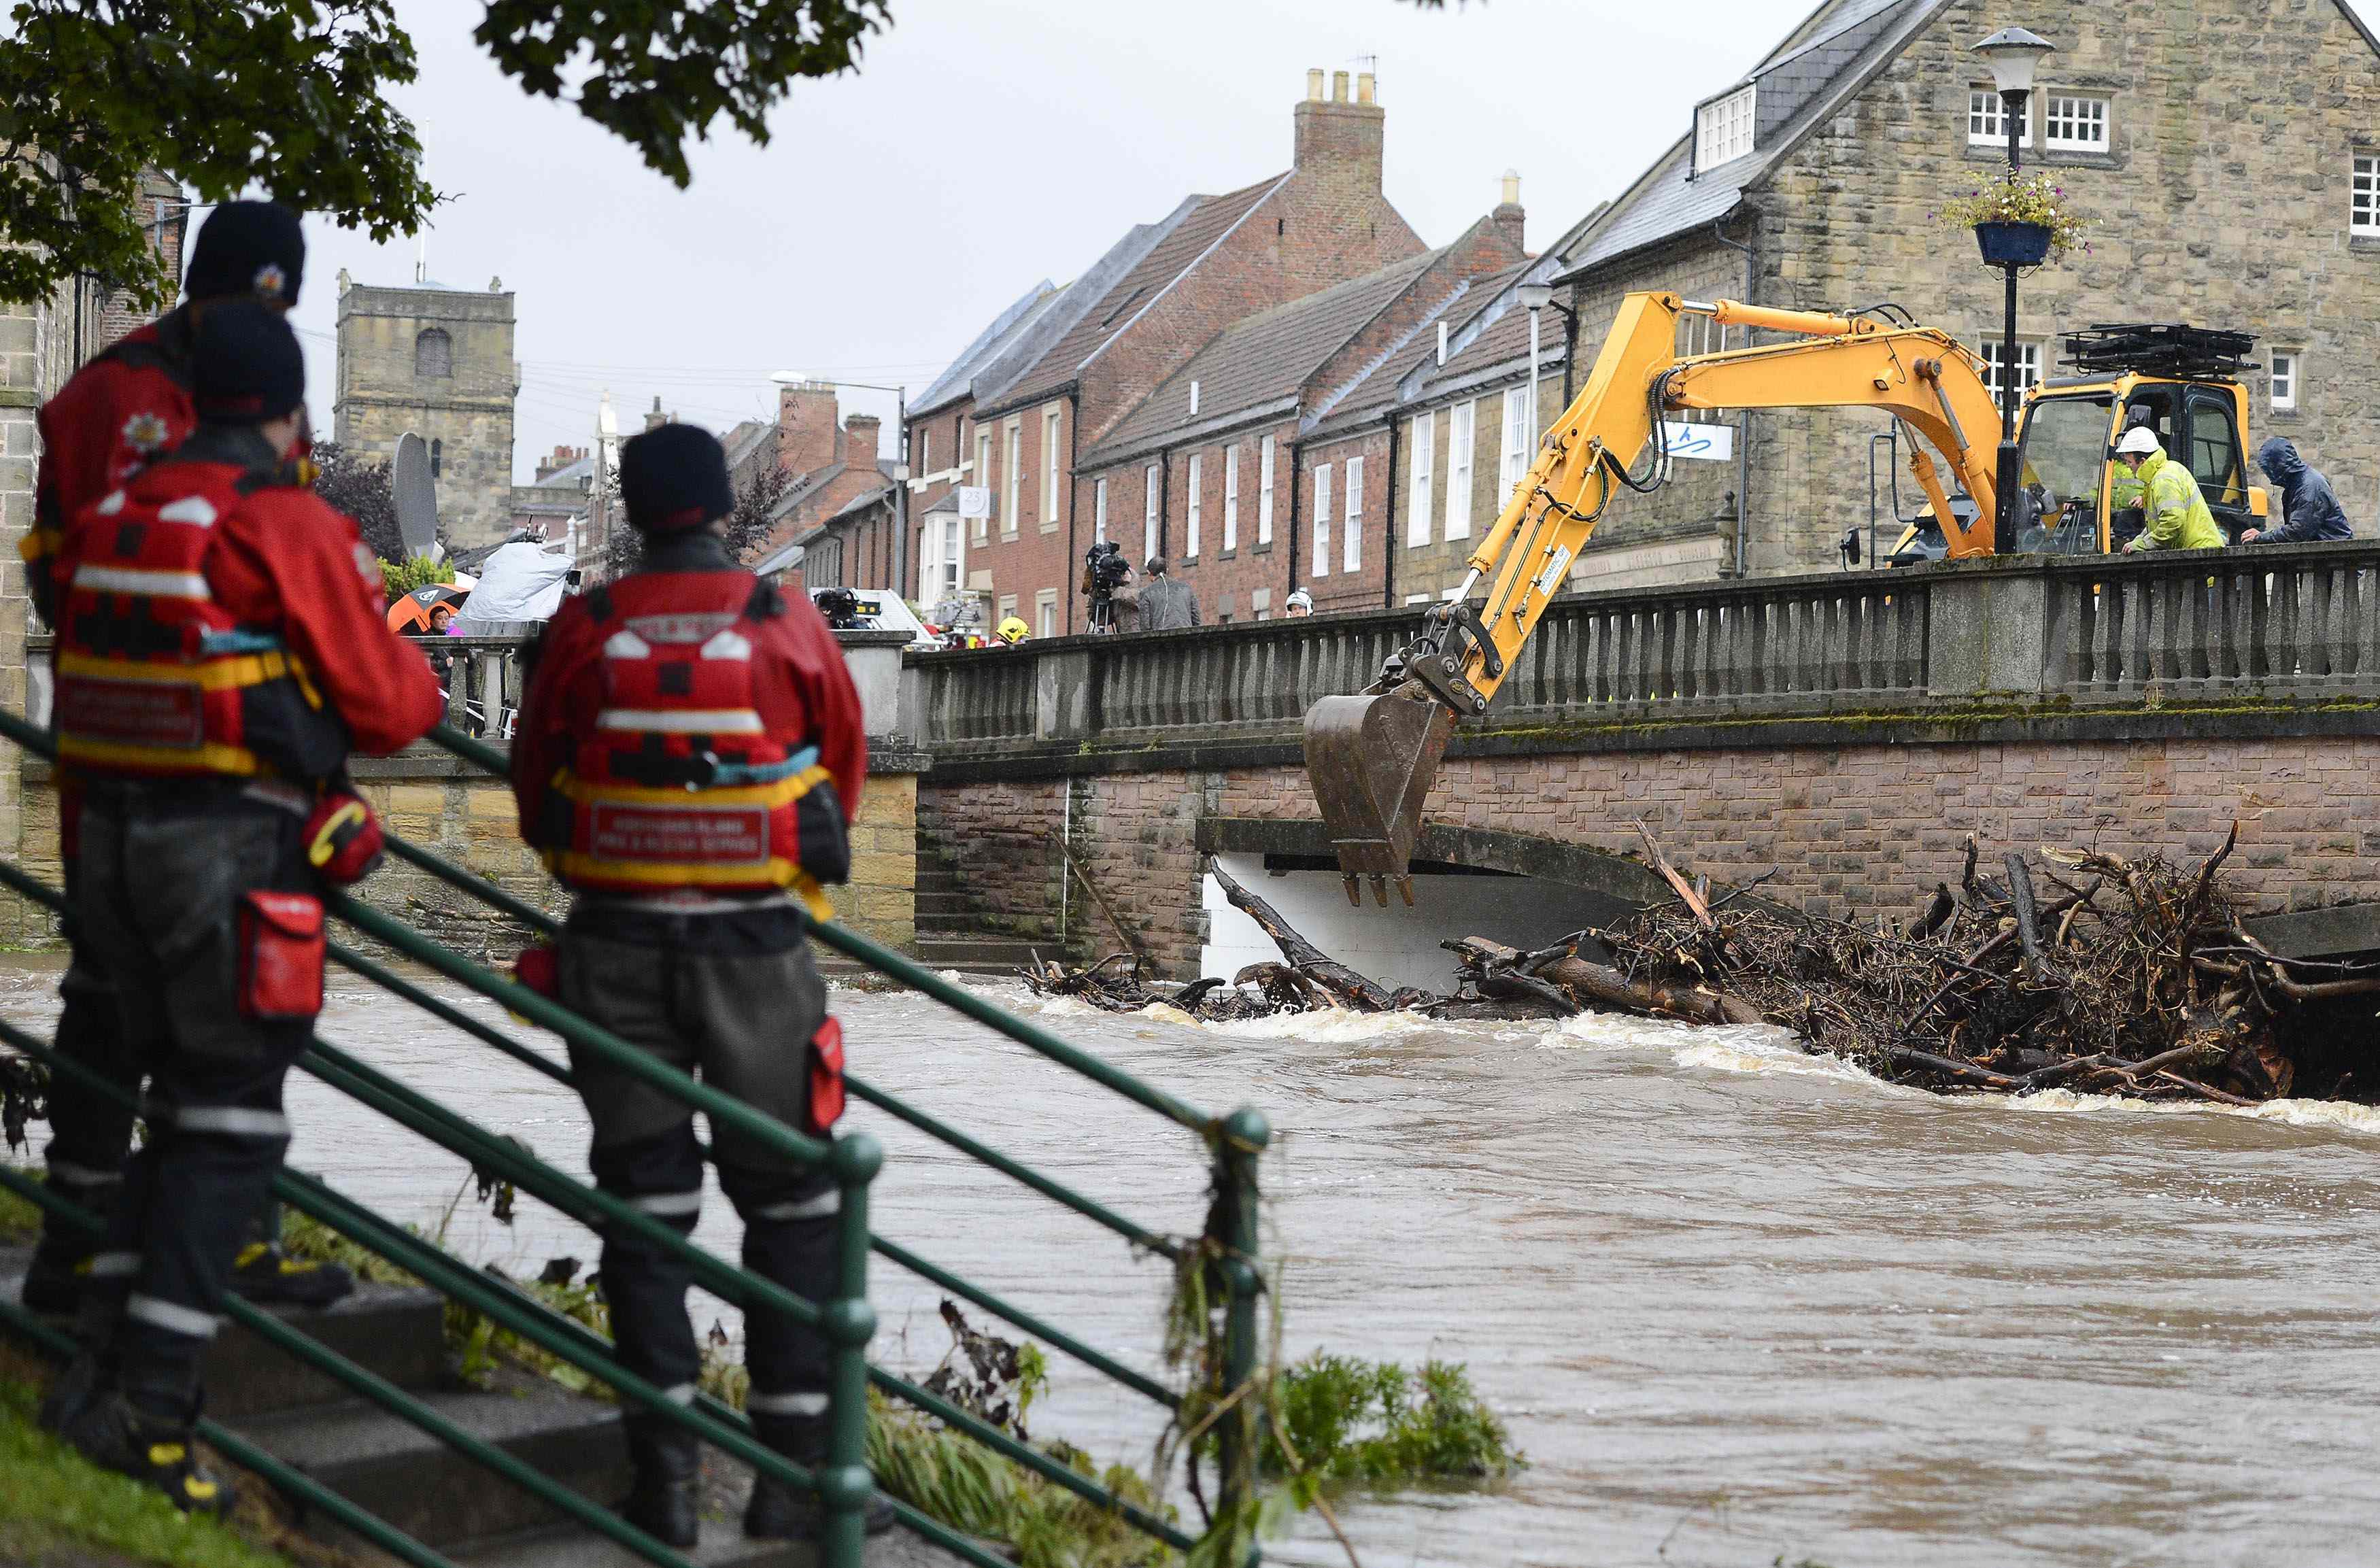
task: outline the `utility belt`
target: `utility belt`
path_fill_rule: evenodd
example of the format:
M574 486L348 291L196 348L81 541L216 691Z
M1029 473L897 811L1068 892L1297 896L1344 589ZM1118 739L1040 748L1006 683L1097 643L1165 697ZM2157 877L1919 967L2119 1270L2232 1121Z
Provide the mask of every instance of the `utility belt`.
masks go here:
M88 777L259 778L320 779L334 772L344 760L345 737L298 656L273 634L231 628L202 635L189 658L172 660L125 658L76 647L62 648L57 659L55 718L61 761Z

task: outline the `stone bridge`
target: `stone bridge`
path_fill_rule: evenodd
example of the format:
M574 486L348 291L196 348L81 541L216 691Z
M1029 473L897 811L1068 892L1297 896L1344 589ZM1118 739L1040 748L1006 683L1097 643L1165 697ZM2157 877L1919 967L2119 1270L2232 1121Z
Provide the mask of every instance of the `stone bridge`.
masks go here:
M1970 833L1996 849L2041 845L2195 857L2240 833L2231 868L2264 935L2300 954L2375 948L2380 876L2380 548L2349 543L2172 556L1982 563L1598 594L1558 602L1485 720L1461 732L1429 801L1422 852L1443 872L1524 874L1500 896L1554 924L1656 894L1634 852L1641 820L1680 864L1726 885L1773 873L1761 893L1826 916L1904 920L1960 865ZM1030 643L1020 649L905 656L903 731L934 760L918 790L918 829L997 921L1083 949L1116 950L1112 914L1172 973L1236 949L1204 869L1208 856L1285 893L1284 913L1319 907L1309 882L1343 908L1303 773L1299 719L1316 697L1359 688L1415 624L1413 613L1244 624L1189 632ZM1433 891L1460 890L1471 910L1497 889L1421 877L1422 912L1382 911L1383 942L1418 951L1447 932L1433 918Z

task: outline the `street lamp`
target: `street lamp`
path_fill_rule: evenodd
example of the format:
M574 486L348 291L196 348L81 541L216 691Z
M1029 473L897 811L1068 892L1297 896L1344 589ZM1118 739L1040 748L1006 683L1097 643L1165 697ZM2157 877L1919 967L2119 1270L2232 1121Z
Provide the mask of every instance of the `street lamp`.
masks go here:
M2017 317L2018 261L2002 262L2006 276L2002 376L2002 432L1998 456L1994 553L2010 553L2015 546L2017 493L2021 486L2021 467L2015 434L2015 420L2021 396L2018 373ZM2035 72L2041 58L2055 51L2056 45L2025 29L2008 27L1980 42L1973 50L1987 61L2001 99L2010 175L2021 171L2020 127L2034 89Z
M1549 283L1531 281L1518 286L1515 298L1530 316L1531 351L1530 383L1530 409L1533 426L1537 413L1536 403L1539 311L1549 307L1565 318L1565 356L1563 371L1563 405L1566 409L1572 396L1572 371L1578 320L1575 310L1557 299L1555 287Z

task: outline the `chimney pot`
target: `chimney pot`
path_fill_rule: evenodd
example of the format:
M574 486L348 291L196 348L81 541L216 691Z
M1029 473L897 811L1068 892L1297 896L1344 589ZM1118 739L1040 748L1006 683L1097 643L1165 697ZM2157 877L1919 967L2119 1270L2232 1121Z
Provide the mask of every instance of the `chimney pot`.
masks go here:
M1372 104L1376 98L1376 78L1374 73L1363 72L1356 77L1356 101L1363 104Z
M1520 201L1520 176L1516 170L1509 169L1502 175L1500 202L1505 205L1518 205Z
M1349 101L1349 73L1342 71L1332 72L1332 101L1343 104Z
M1310 68L1307 73L1306 101L1311 102L1322 102L1324 91L1324 71L1319 68Z

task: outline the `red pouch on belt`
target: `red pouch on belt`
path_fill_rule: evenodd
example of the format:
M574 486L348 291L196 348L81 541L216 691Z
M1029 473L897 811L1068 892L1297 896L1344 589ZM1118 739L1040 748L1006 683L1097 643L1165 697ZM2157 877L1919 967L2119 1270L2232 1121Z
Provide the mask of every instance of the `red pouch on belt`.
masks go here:
M513 966L515 978L522 987L548 999L559 999L558 956L556 950L548 944L528 947L517 954Z
M811 1039L809 1055L809 1116L814 1130L822 1135L841 1117L845 1102L844 1039L838 1018L829 1015Z
M322 904L313 894L257 890L243 895L238 909L240 973L239 1002L244 1015L265 1022L315 1017L322 1010L325 931Z

